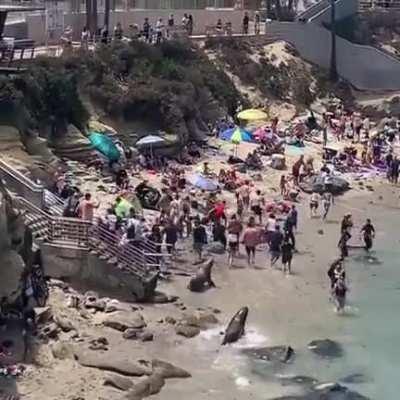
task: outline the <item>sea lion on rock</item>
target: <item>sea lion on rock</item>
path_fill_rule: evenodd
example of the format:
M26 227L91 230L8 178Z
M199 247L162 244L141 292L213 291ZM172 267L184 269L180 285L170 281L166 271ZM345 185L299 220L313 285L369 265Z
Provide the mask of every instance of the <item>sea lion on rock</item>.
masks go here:
M244 335L245 331L245 326L249 310L247 306L240 309L234 316L230 322L226 330L222 344L223 345L230 343L236 342L238 340Z
M188 286L189 290L195 292L201 292L205 290L207 284L207 288L216 287L211 277L211 271L214 264L213 258L210 258L200 266L195 276L191 278Z

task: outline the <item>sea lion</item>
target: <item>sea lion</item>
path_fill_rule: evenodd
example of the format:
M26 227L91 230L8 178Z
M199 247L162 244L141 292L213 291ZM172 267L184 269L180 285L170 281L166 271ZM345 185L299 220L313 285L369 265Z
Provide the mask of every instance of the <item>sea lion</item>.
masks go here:
M216 286L212 280L211 275L211 270L213 266L214 262L213 258L210 258L200 266L195 276L190 279L188 286L189 290L195 292L201 292L205 290L207 284L208 288Z
M240 309L234 316L230 322L226 330L222 344L223 345L235 342L241 338L245 332L245 326L249 310L247 306Z

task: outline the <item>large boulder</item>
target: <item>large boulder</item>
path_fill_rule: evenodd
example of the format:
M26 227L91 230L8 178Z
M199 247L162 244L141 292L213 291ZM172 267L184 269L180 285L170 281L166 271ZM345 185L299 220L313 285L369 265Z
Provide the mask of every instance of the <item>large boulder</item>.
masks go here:
M108 315L103 321L103 325L123 332L129 329L143 329L146 325L145 320L141 314L137 312L132 312L118 311Z
M332 340L328 339L323 339L319 340L314 340L309 343L308 347L312 352L321 357L334 358L340 358L343 354L343 350L342 346L338 343Z
M301 182L299 186L304 192L309 193L316 192L322 194L325 190L324 179L322 175L317 175L312 177ZM350 184L343 178L337 176L333 176L332 181L331 190L330 190L332 194L337 195L341 194L350 189Z

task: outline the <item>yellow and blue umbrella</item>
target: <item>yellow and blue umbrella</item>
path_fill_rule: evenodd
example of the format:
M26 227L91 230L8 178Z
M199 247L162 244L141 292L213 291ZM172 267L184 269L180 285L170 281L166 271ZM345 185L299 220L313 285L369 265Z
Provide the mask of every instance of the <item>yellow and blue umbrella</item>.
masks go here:
M250 132L247 131L242 128L238 127L234 127L236 128L231 128L224 131L220 133L219 137L223 140L229 141L235 144L239 144L244 141L249 142L254 142L254 140Z

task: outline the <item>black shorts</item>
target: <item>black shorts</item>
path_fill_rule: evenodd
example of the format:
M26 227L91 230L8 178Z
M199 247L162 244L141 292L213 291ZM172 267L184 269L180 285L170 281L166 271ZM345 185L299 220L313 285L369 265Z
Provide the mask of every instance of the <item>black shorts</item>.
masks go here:
M262 215L262 210L260 206L258 205L254 205L256 206L252 206L252 211L253 211L255 215L260 216Z
M237 242L228 242L228 246L230 250L237 250L239 246L239 243Z
M283 264L290 263L292 259L292 254L288 254L284 253L282 255L282 262Z
M316 202L310 202L310 209L318 209L318 203Z
M256 248L251 246L245 246L246 252L249 257L251 254L255 255L255 252Z

